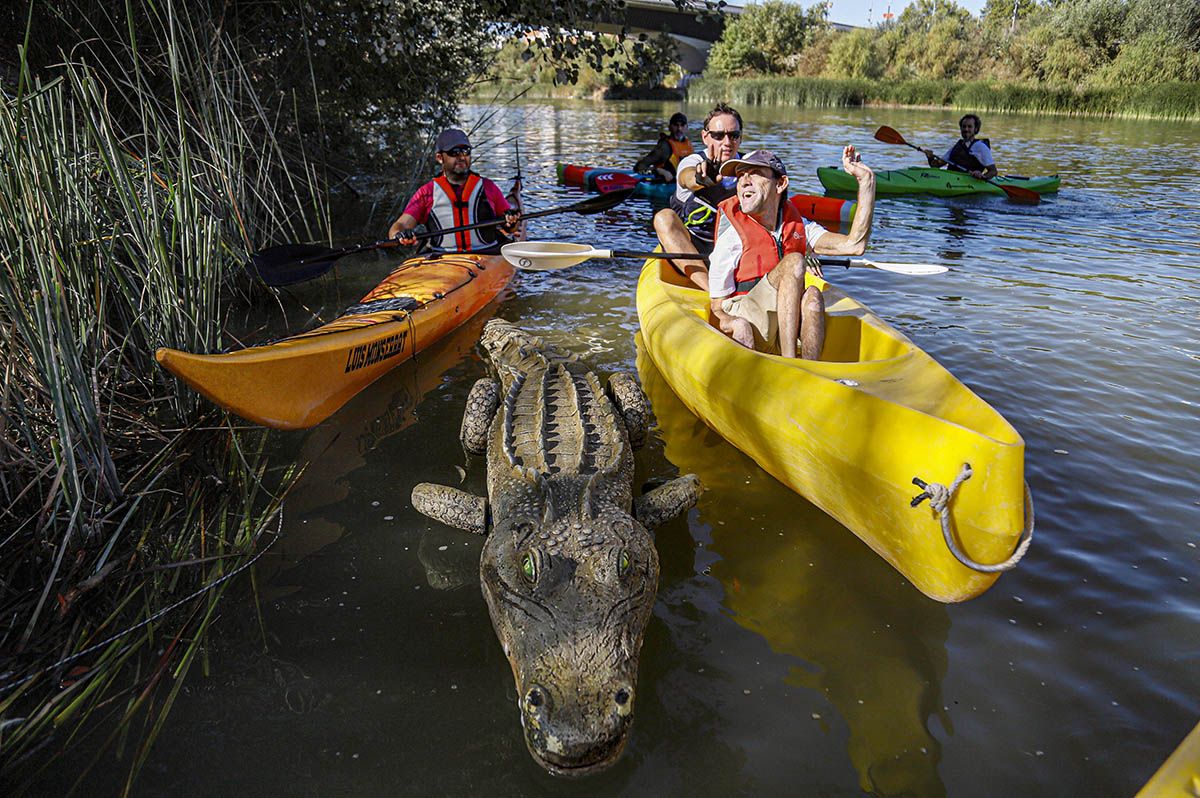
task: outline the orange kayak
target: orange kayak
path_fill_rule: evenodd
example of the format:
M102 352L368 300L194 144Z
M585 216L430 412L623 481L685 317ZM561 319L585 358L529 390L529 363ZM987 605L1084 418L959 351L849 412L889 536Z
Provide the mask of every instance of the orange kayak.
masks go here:
M452 254L433 258L419 257L406 260L341 317L317 328L270 343L223 354L193 354L164 347L156 351L156 361L214 403L252 422L278 429L299 429L316 425L381 376L430 346L476 314L507 286L515 270L500 256Z

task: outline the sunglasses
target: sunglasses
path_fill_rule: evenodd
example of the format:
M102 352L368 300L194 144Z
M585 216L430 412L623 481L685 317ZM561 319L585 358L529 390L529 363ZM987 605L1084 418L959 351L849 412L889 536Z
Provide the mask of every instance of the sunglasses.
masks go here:
M463 156L469 156L473 150L468 146L459 146L442 152L446 153L445 154L455 158Z
M717 141L723 141L727 136L732 140L736 141L742 139L742 132L739 130L730 131L718 130L711 131L706 129L705 132L713 139Z

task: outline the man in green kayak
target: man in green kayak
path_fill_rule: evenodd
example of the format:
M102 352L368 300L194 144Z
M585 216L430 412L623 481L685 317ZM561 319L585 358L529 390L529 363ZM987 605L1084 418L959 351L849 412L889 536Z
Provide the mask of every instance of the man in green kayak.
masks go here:
M665 181L675 179L679 163L694 152L687 134L688 119L683 113L677 112L670 117L668 125L669 133L661 134L654 148L645 156L637 161L632 169L639 173L651 173Z
M814 255L863 255L870 233L875 195L875 175L850 145L843 149L842 168L858 182L858 206L849 234L833 233L803 218L786 199L787 171L781 160L770 151L761 149L722 164L719 175L736 177L736 194L719 203L715 245L709 258L708 285L711 310L723 332L748 348L796 357L798 337L800 358L818 359L824 344L824 299L816 285L805 288L805 272L822 277L822 270Z
M724 103L719 103L706 115L701 134L704 150L684 157L679 163L676 174L676 190L670 201L670 206L655 213L653 225L665 252L695 252L703 256L711 251L717 203L733 195L736 179L720 177L719 171L723 163L736 156L742 136L742 119L738 112ZM703 261L674 261L674 265L701 289L708 289L707 272Z
M980 117L969 112L959 120L961 138L940 158L926 147L921 150L926 156L930 167L937 168L948 166L968 173L978 179L990 180L998 175L988 139L976 139L981 127Z
M430 232L502 219L504 226L488 227L435 236L429 239L431 249L435 252L464 252L487 253L498 252L501 245L515 236L520 222L520 210L512 206L499 187L492 181L480 176L471 170L472 149L466 133L457 128L447 128L437 136L435 158L442 169L442 175L420 187L410 200L401 216L391 225L388 235L406 245L416 244L414 229L418 224L425 224ZM504 239L496 235L497 228Z

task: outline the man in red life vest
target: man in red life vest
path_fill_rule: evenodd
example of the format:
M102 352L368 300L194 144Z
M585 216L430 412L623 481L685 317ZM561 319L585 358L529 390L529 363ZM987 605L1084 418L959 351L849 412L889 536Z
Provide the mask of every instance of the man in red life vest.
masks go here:
M486 227L429 238L431 249L436 252L494 253L516 233L520 219L520 211L513 208L495 183L471 171L471 147L468 137L461 129L448 128L437 136L435 157L442 169L442 175L420 187L410 200L402 214L390 227L388 236L408 245L417 243L413 231L418 224L425 224L430 232L504 218L504 225L499 227L500 236L496 234L497 227Z
M823 276L815 255L862 255L869 237L875 196L875 176L849 145L843 150L842 165L858 182L858 208L849 234L832 233L804 219L786 199L787 173L782 161L768 150L757 150L745 157L722 163L720 175L737 177L736 195L719 203L716 241L711 255L708 274L711 308L721 330L745 346L796 358L798 332L801 358L818 359L824 343L824 301L817 286L804 287L805 271Z

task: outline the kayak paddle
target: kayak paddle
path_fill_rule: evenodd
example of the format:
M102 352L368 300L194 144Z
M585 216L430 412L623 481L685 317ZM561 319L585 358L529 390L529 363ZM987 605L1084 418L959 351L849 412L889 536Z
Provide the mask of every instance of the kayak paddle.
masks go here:
M1015 201L1033 204L1038 204L1041 198L1037 192L1024 188L1002 184L992 179L982 179L986 182L1003 190L1008 197ZM875 139L886 143L903 145L923 152L922 148L907 142L899 132L888 126L881 126L874 135ZM947 163L947 166L954 170L962 172L968 172L968 170L954 163Z
M393 238L336 249L332 249L318 245L292 244L281 245L261 250L253 255L247 268L269 286L279 287L313 279L329 271L337 260L352 254L377 249L385 249L400 246L400 242ZM522 214L521 221L567 212L585 215L601 212L617 206L632 195L633 188L597 195L566 206ZM505 224L501 219L419 233L415 237L418 241L442 235L487 227L495 227Z
M589 245L563 242L515 242L502 246L501 254L513 265L526 270L555 270L564 269L591 259L642 259L655 258L667 260L708 261L706 257L693 253L670 253L601 249L595 249ZM914 264L874 261L869 259L822 257L818 259L823 266L861 267L871 268L913 276L933 275L948 272L947 266L932 264Z

